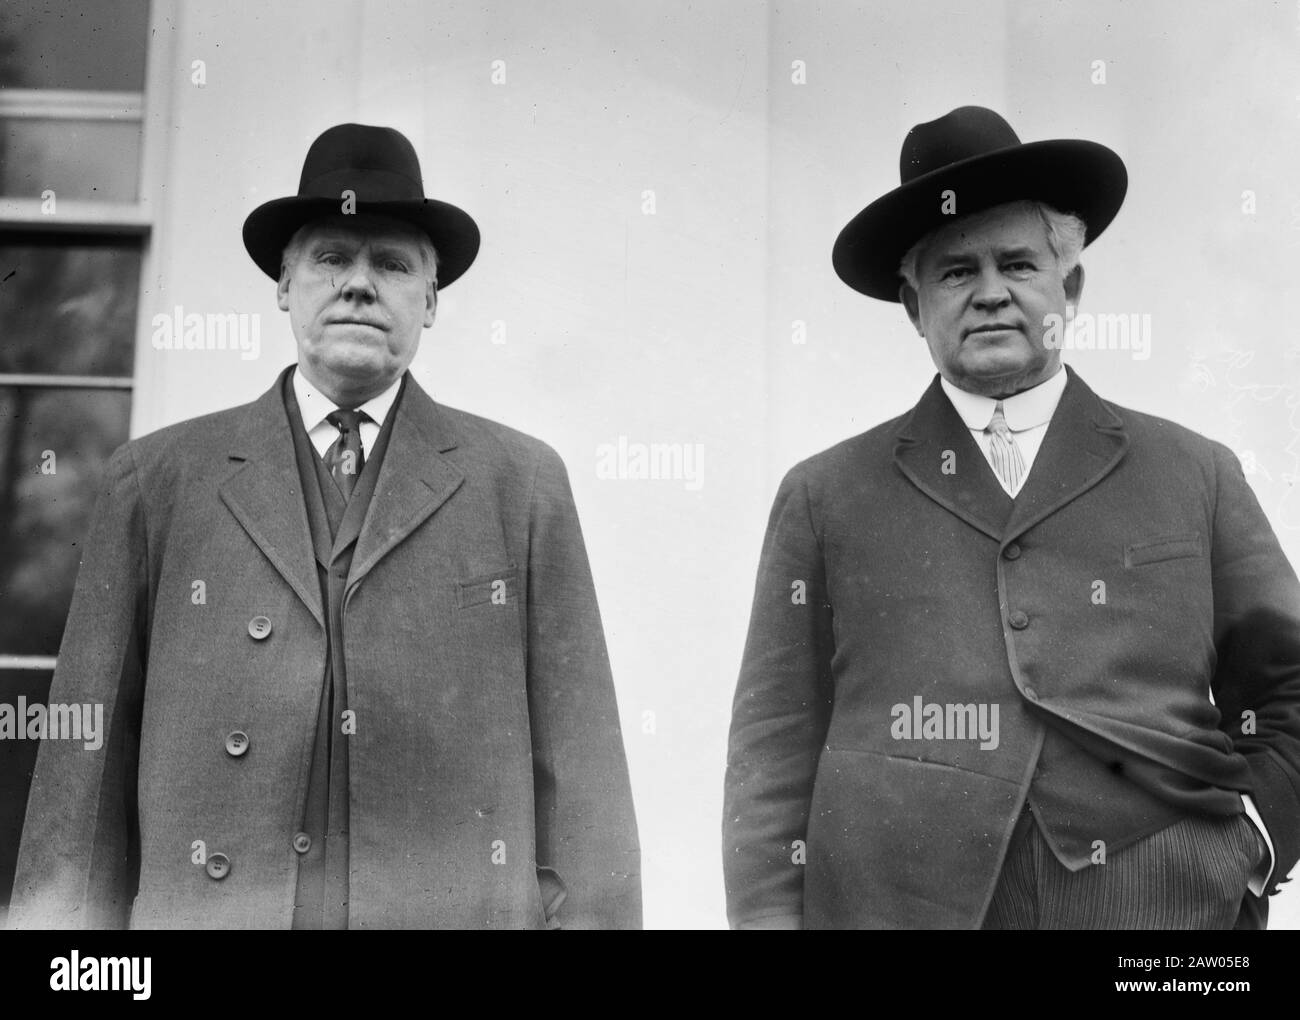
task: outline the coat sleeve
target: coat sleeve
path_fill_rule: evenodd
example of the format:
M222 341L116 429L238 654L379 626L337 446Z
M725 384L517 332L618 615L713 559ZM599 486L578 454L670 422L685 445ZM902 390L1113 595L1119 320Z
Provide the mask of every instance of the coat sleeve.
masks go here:
M1300 856L1300 585L1234 455L1227 447L1214 443L1217 483L1212 552L1215 642L1218 658L1213 685L1222 725L1250 766L1253 799L1274 844L1275 857L1269 892L1274 892Z
M577 513L564 466L557 454L547 448L538 463L530 505L527 630L527 676L534 774L537 867L551 926L566 928L640 928L642 921L639 843L616 699L596 596Z
M831 701L832 616L822 555L807 483L797 467L786 475L776 496L762 549L746 644L733 705L724 793L723 848L728 916L733 928L799 927L803 911L803 856L794 842L806 840L813 784L830 717Z
M43 740L37 756L19 852L9 922L13 928L123 928L128 924L138 871L138 834L135 794L144 671L142 653L147 611L146 540L141 495L130 447L124 445L109 459L75 589L50 690L50 704L102 706L102 744L87 748L85 740Z

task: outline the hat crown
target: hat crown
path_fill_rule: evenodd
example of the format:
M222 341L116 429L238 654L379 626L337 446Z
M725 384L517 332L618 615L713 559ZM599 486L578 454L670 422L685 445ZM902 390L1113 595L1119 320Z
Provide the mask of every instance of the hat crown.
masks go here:
M386 127L347 123L328 128L312 142L303 163L297 195L265 201L248 215L243 226L244 245L259 268L274 281L280 279L283 249L296 231L315 218L340 213L374 214L403 220L427 234L438 254L438 288L445 288L461 276L475 260L480 246L479 227L465 211L449 203L425 196L419 160L412 143L398 130Z
M851 287L874 298L900 301L899 263L911 246L927 233L952 221L954 214L963 216L1018 200L1035 200L1080 217L1086 225L1085 244L1092 242L1112 221L1124 200L1128 177L1122 160L1114 151L1093 141L1060 139L1023 143L1004 117L985 107L964 105L935 120L914 126L903 141L899 164L901 184L864 208L841 230L832 253L835 271Z
M334 126L323 132L311 145L304 161L298 192L300 197L339 199L344 190L351 191L360 202L422 201L425 197L419 160L414 148L406 136L392 128L349 123Z
M935 120L914 126L905 138L900 155L900 179L902 184L951 164L999 150L1018 146L1021 142L1010 124L993 110L976 106L959 107Z

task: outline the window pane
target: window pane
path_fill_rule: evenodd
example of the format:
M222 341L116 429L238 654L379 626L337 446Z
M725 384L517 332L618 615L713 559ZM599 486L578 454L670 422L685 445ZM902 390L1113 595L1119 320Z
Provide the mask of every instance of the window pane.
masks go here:
M29 117L0 117L0 195L38 199L52 189L57 200L137 201L142 129L137 115L117 117L118 97L78 97L67 92L142 92L144 88L149 3L143 0L0 0L0 99L6 89L53 90L71 116L49 117L51 93L36 97L17 95L8 113L28 108ZM0 386L0 654L56 655L107 457L128 437L130 391ZM0 227L0 372L131 376L143 244L135 238L53 236ZM0 924L3 928L37 741L0 740ZM44 702L52 675L46 670L0 670L0 703ZM94 111L108 103L108 119L94 119Z
M0 279L9 276L0 286L0 372L50 373L131 376L143 244L138 239L105 237L72 239L0 231Z
M104 468L109 455L128 438L130 395L129 391L0 387L0 653L49 656L57 653Z
M131 202L137 200L142 130L139 120L100 120L7 118L0 121L0 194L10 197L41 198L47 190L53 191L56 201L66 199Z
M13 875L26 804L39 741L29 740L0 740L0 928L10 900ZM0 701L18 708L20 697L26 699L26 704L45 703L52 675L49 671L0 670Z
M0 653L26 655L56 655L105 467L109 454L127 438L131 394L121 391L0 387ZM38 741L0 739L0 925L9 900L20 832ZM29 705L46 700L52 674L47 670L0 670L0 701L16 707L21 696Z
M148 12L148 0L12 0L5 0L0 9L0 86L84 90L142 91L144 86Z

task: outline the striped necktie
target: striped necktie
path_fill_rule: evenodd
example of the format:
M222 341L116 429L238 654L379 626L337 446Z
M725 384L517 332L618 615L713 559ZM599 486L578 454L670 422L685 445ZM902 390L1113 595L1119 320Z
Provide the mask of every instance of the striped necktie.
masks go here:
M988 458L1004 489L1011 497L1015 496L1025 475L1025 465L1023 457L1006 422L1003 410L1003 402L997 401L991 421L984 431L990 438Z
M337 410L327 415L327 420L339 430L340 435L326 451L323 461L346 499L350 498L358 477L364 466L364 455L360 439L359 425L362 420L371 420L365 412L353 410Z

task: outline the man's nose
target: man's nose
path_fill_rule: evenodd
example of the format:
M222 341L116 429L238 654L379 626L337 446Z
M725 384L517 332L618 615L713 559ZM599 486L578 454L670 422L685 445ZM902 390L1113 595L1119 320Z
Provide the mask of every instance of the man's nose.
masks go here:
M1010 293L1002 276L996 266L988 266L979 271L973 296L973 303L977 308L986 309L998 308L1010 303Z
M342 285L341 296L346 300L373 301L376 296L372 271L368 261L362 258L356 260L347 271Z

